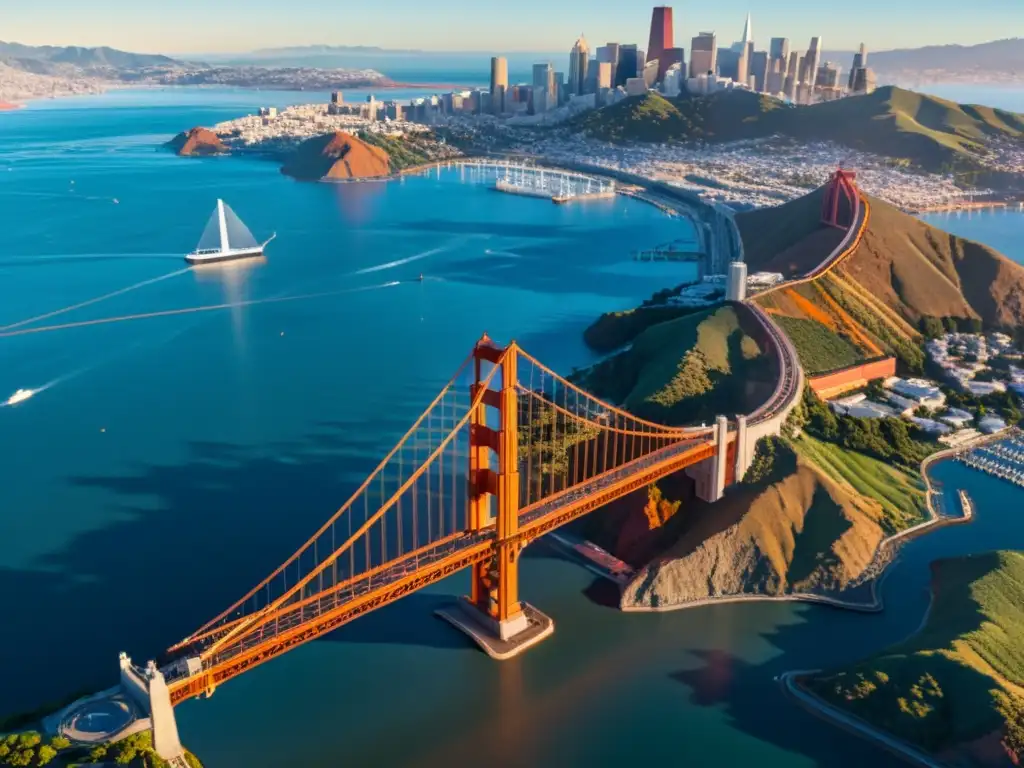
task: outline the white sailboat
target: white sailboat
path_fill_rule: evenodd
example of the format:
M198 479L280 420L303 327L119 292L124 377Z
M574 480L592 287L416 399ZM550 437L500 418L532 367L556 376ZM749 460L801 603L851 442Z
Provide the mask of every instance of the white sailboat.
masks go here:
M261 244L257 242L251 232L233 211L222 200L218 199L216 208L206 226L195 250L184 257L190 263L197 264L260 256L269 242L276 237L276 233Z

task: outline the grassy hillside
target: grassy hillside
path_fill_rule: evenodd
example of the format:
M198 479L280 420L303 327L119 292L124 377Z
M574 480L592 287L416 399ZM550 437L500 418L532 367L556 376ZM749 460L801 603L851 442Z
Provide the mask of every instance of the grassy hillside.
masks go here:
M806 437L790 443L776 442L774 464L764 481L740 484L714 505L688 501L670 521L662 537L672 536L673 543L631 583L622 596L624 605L641 606L680 604L717 595L814 593L836 595L867 579L877 548L887 535L920 521L925 495L917 478L877 461ZM618 549L628 551L628 542L622 542Z
M894 87L884 87L867 96L843 99L804 107L788 106L770 97L742 91L724 91L705 97L684 97L670 101L654 93L634 97L579 118L577 128L597 138L612 141L668 142L693 140L725 141L781 135L801 140L829 140L857 149L909 161L932 171L977 168L977 157L988 140L994 137L1024 141L1024 115L982 106L964 105Z
M669 424L683 424L710 420L720 412L748 412L769 396L775 385L773 359L765 355L733 307L723 307L696 313L650 326L636 337L631 348L581 374L581 385L597 396L618 403L636 415Z
M806 685L820 696L879 727L928 750L937 751L982 737L1003 727L1006 712L1016 710L1024 690L1024 553L999 552L977 556L938 561L932 565L933 602L925 627L915 636L847 669L811 678Z
M989 247L941 231L877 199L871 199L871 220L861 247L844 266L843 272L910 322L917 323L922 316L969 318L980 318L988 325L1014 326L1024 323L1024 268Z

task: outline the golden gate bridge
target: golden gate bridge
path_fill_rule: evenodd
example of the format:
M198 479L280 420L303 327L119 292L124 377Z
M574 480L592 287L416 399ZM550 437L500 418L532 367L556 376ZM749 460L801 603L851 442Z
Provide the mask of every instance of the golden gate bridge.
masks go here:
M747 472L758 440L778 433L803 393L804 379L795 348L765 312L753 302L739 302L735 309L751 314L763 347L770 350L779 378L771 397L750 415L717 418L713 427L672 427L645 420L598 399L544 365L514 342L502 347L486 336L479 340L458 371L350 498L293 554L232 605L170 648L166 664L139 669L122 653L121 684L149 711L157 753L169 760L182 754L172 707L193 697L210 696L219 685L361 616L466 568L471 570L471 592L460 605L441 613L496 658L508 658L552 633L554 621L519 599L518 572L521 551L542 535L672 473L685 470L695 480L698 497L715 502ZM841 245L828 257L829 264L839 263L856 249L868 222L868 205L854 197L851 224Z

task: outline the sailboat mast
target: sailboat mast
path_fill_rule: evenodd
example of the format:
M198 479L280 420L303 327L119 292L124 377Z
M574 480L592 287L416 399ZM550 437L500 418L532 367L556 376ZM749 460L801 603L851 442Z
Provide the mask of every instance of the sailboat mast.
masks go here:
M223 201L218 198L217 206L219 223L220 237L220 246L221 252L227 252L229 247L226 218Z

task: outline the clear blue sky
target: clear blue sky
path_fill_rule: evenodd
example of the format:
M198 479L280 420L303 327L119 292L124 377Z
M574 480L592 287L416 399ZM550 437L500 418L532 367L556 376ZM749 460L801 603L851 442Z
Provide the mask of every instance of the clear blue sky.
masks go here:
M567 51L581 31L593 43L630 40L646 46L651 5L631 0L394 0L48 0L4 0L0 39L31 44L105 45L140 52L205 53L308 44L360 45L452 51ZM863 40L873 50L947 43L970 44L1024 34L1024 0L771 0L693 0L674 4L676 41L689 49L689 38L701 31L716 31L725 44L739 38L747 11L753 14L755 38L761 44L773 36L786 36L802 47L813 34L822 35L826 49L851 49Z

